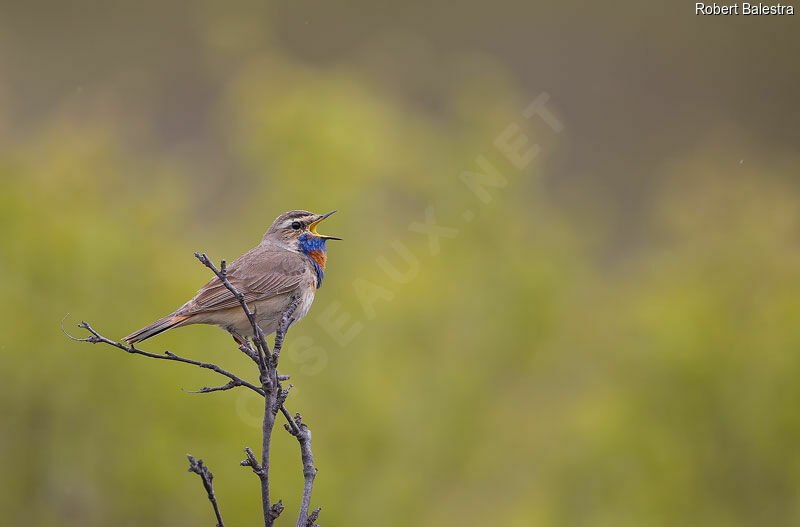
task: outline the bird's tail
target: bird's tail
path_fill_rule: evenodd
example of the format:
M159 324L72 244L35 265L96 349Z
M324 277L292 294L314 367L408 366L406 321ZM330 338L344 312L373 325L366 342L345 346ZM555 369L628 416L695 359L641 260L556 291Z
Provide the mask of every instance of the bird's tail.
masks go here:
M176 315L172 314L162 318L127 336L123 339L130 344L142 341L175 327L182 325L191 317L188 316Z

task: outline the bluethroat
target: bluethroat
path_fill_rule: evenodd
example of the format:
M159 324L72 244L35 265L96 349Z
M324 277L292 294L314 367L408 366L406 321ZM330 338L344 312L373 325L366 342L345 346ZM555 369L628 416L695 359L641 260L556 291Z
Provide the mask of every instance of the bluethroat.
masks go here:
M326 263L326 240L340 240L340 238L318 234L315 228L325 219L336 211L321 215L302 210L293 210L280 215L271 225L258 245L228 265L226 278L244 297L265 335L275 332L282 316L294 297L300 300L292 316L297 322L306 315L323 280ZM131 344L142 341L173 328L194 324L207 324L219 326L229 332L239 343L243 343L246 337L254 337L252 327L238 301L216 276L200 289L195 296L172 313L125 337L126 341Z

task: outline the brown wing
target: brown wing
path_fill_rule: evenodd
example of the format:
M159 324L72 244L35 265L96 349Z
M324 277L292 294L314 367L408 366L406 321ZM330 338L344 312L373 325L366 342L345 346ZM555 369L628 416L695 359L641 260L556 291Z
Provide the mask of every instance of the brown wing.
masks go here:
M307 271L307 264L301 255L287 251L258 246L228 265L228 280L239 291L244 294L246 302L258 301L289 292L298 287ZM196 313L226 309L240 306L239 302L216 276L198 291L196 296L174 313L181 315L191 315Z

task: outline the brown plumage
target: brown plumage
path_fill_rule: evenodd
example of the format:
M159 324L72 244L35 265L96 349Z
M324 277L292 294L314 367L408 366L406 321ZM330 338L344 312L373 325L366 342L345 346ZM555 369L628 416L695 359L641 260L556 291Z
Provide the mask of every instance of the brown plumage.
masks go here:
M316 226L330 214L320 215L298 210L284 213L275 220L264 236L260 244L228 265L227 278L236 289L243 294L263 331L267 335L275 331L279 320L294 296L301 300L293 315L296 321L305 316L313 300L316 289L317 277L311 256L303 250L298 238L304 234L323 240L338 239L316 233ZM240 342L246 336L252 336L252 328L238 301L218 278L214 277L198 291L194 297L172 313L127 336L125 340L131 344L142 341L170 329L198 323L217 325L228 331Z
M131 334L123 339L132 344L133 343L142 341L174 327L177 327L180 323L188 318L187 316L172 315L168 315Z

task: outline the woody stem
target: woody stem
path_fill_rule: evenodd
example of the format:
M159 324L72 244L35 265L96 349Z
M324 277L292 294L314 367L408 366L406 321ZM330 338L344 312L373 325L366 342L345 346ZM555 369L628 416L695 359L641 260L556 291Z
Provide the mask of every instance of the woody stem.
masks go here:
M264 413L262 434L262 464L260 478L261 482L262 498L262 504L264 515L265 527L272 527L275 518L272 512L272 505L270 501L269 476L270 460L270 450L271 436L275 421L275 413L273 413L273 409L276 403L276 389L270 389L270 382L266 377L263 386L265 393Z

